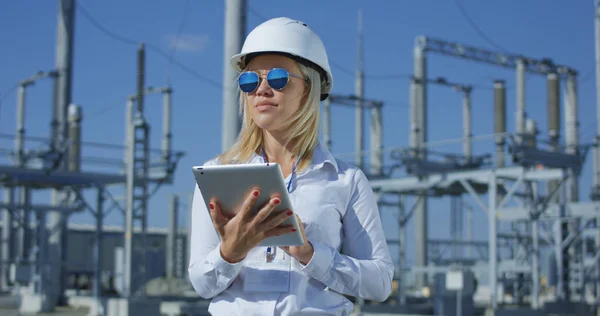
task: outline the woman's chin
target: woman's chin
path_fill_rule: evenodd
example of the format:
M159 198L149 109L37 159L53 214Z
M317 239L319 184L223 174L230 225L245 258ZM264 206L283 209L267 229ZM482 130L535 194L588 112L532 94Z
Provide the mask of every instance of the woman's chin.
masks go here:
M254 116L253 120L258 127L264 130L270 130L274 128L275 128L275 121L276 121L274 117L270 115L259 114L259 115Z
M285 135L285 127L280 124L275 124L275 122L269 122L269 124L265 123L260 124L262 123L257 122L256 125L264 131L267 132L273 136L280 137L278 136L283 136L284 133Z

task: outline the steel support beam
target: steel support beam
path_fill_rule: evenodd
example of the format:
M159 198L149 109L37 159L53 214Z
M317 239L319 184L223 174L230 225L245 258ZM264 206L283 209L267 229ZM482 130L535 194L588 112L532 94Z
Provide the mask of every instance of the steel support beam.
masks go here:
M518 165L513 167L509 167L494 169L484 169L461 171L451 172L440 174L432 174L426 179L421 179L417 177L392 178L384 179L375 179L370 181L372 188L377 191L411 192L423 190L430 188L442 183L453 182L463 180L470 180L480 182L487 182L491 174L495 173L498 179L516 180L521 177L526 181L537 181L560 180L564 175L564 171L560 169L529 170Z
M600 202L573 202L565 205L566 208L564 216L561 216L561 211L562 205L554 203L548 204L546 208L542 210L544 212L540 215L540 219L578 218L585 219L596 218L600 212ZM531 218L530 209L521 207L505 207L497 209L496 215L500 221L519 221L528 220Z
M6 209L12 211L22 210L22 209L26 208L31 211L38 212L52 212L50 211L69 213L76 212L80 210L80 206L64 206L37 204L14 204L12 205L8 203L0 203L0 208Z
M510 54L499 52L494 52L484 49L456 42L452 42L421 35L416 38L417 45L429 52L433 52L449 56L480 62L511 69L516 69L519 60L527 60L524 70L527 72L541 75L545 75L552 72L555 72L561 75L566 75L570 73L577 74L576 69L563 65L555 64L551 59L538 59L517 55Z

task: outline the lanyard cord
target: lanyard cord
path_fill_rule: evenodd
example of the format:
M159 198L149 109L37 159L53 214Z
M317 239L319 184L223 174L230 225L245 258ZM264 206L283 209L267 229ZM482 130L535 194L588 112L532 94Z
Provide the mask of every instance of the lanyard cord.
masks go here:
M288 193L291 193L290 188L291 190L291 185L295 175L297 166L300 160L300 158L298 158L292 169L289 182L288 181L287 189ZM276 247L273 247L273 251L272 253L272 249L269 245L266 250L266 262L270 262L275 258L276 254ZM261 150L262 156L264 163L268 163L265 152L263 147L261 145Z
M301 157L299 157L293 167L292 170L290 177L290 179L287 185L287 189L288 193L291 193L291 185L293 180L295 176L297 165L299 164L300 158ZM261 146L262 157L264 162L264 163L268 163L265 152L263 147Z

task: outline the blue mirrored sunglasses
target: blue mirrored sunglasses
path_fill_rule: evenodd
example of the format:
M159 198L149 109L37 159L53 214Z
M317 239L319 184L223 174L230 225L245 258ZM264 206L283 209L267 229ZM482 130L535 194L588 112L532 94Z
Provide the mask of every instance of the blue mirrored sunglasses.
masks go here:
M273 89L278 91L283 89L287 84L290 76L301 79L304 79L296 74L291 74L286 70L282 68L273 68L267 73L266 78L268 85ZM247 71L240 74L238 81L240 90L246 93L250 93L256 90L260 83L260 80L262 76L255 72L251 71Z

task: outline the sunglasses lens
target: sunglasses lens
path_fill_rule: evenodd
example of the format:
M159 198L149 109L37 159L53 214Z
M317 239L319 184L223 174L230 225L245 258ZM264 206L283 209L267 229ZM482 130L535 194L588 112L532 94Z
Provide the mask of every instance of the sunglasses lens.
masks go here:
M280 90L284 88L286 85L288 81L289 76L287 71L285 69L279 68L272 68L274 69L270 70L267 76L267 80L270 87L276 90Z
M245 72L240 75L238 80L239 84L240 90L246 93L249 93L253 91L257 88L258 84L259 78L257 74L253 72Z

